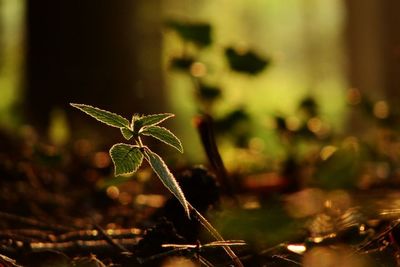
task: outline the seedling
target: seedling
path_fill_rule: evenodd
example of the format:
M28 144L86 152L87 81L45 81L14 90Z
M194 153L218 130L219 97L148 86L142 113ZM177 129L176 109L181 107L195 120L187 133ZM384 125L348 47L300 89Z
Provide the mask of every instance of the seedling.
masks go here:
M133 144L119 143L112 146L109 153L114 164L116 176L135 173L142 163L143 159L147 160L151 167L169 191L179 200L183 207L187 216L190 217L190 215L188 203L179 185L174 177L161 157L150 149L149 147L143 144L141 136L151 136L173 147L182 153L183 151L182 145L179 139L167 129L157 125L168 119L175 115L170 113L156 114L145 116L133 115L131 123L125 118L117 114L88 105L80 104L71 104L73 107L77 108L101 122L113 127L119 128L123 136L127 140L133 140Z
M119 143L112 146L109 152L115 167L115 176L122 175L131 174L137 171L142 163L144 158L149 164L168 190L176 197L183 207L188 218L193 211L194 216L214 237L217 241L224 242L224 240L218 232L186 199L184 194L175 178L161 157L150 149L149 147L143 144L141 137L146 136L151 136L169 145L182 153L183 149L181 142L174 134L167 129L158 125L167 119L173 117L175 114L168 113L156 114L144 116L133 115L131 122L117 114L88 105L71 103L72 106L84 112L99 121L112 127L119 128L123 137L127 140L133 140L133 144ZM234 263L238 267L243 266L239 259L228 245L223 245L223 247Z

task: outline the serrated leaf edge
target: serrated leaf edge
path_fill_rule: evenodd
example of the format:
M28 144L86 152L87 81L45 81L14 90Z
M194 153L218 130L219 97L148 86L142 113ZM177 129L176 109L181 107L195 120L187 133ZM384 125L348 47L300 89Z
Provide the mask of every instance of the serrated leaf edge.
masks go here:
M168 167L160 156L154 152L152 152L149 148L145 147L144 146L144 151L143 153L144 157L152 168L153 170L167 189L174 195L184 208L186 214L190 219L190 215L189 204L179 184L174 176L171 172ZM151 163L149 153L151 153L157 157L169 175L170 177L168 178L172 178L172 183L176 185L176 188L177 192L172 191L170 187L165 183L163 178L160 177L158 172L156 171Z
M133 139L131 138L134 136L134 132L129 128L125 127L121 127L120 130L123 137L127 140ZM125 133L124 135L124 130L128 130L130 132L131 136L131 137L128 138L126 135Z
M70 104L70 105L80 110L88 115L93 118L100 122L112 127L119 128L121 128L120 129L125 127L129 129L130 129L130 125L129 120L128 120L120 115L109 111L108 110L100 109L100 108L85 104L71 103ZM81 106L87 107L95 109L112 114L121 118L125 120L126 122L127 123L123 126L119 127L105 122L98 119L88 112L81 108Z
M124 172L117 174L116 171L117 170L115 162L113 156L112 158L111 150L116 146L121 145L125 145L134 148L138 148L140 151L140 148L138 145L134 145L122 143L116 143L118 144L114 144L109 150L109 154L111 158L114 165L114 175L116 176L127 175L135 173L142 164L144 156L143 152L139 151L141 152L142 156L139 163L135 169L133 171L129 172Z
M155 126L161 123L170 118L175 117L175 114L171 113L157 113L159 114L154 114L142 116L138 118L135 122L132 121L133 125L136 121L140 121L140 120L145 118L150 117L161 115L169 115L159 121L156 122L151 124L142 125L140 129L137 129L140 131L143 127L150 126Z
M183 147L181 142L179 138L171 132L171 131L164 127L153 125L149 126L146 126L141 129L139 133L143 135L150 136L176 149L180 152L183 153ZM176 140L179 144L179 147L176 146L168 142L163 139L153 135L154 134L147 133L144 131L148 128L150 128L151 127L157 127L162 129L166 131L172 135Z

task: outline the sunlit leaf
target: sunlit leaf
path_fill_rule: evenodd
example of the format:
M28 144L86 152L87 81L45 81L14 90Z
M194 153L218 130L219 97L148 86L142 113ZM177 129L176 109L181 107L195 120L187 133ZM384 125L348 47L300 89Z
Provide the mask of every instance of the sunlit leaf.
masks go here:
M113 127L122 128L126 127L129 128L129 121L121 116L117 114L104 110L88 105L71 103L71 107L72 106L79 109L99 121Z
M110 155L114 164L115 168L115 174L116 176L124 174L130 174L135 172L141 164L143 159L143 155L138 146L119 143L114 145L110 150Z
M144 153L146 159L154 171L166 187L178 200L182 205L184 209L187 216L190 217L189 206L188 208L188 203L181 188L173 175L170 171L167 166L164 162L161 157L147 148L145 148Z
M255 75L262 71L265 67L269 65L270 61L269 59L264 59L255 53L251 51L249 51L242 53L237 52L234 48L227 48L225 51L225 55L231 68L236 71Z
M171 132L167 129L163 127L155 126L149 126L144 128L142 132L140 132L141 134L154 137L155 138L173 147L182 153L183 153L183 148L181 143L179 139Z
M140 117L134 121L132 121L134 130L137 131L139 131L142 127L147 126L153 126L159 124L167 119L172 117L175 116L174 114L170 113L163 113L161 114L154 114Z
M121 132L123 136L126 140L130 140L132 138L134 134L130 129L126 128L121 128Z
M139 125L136 126L137 129L133 128L135 127L135 122L141 118L142 117L138 114L135 114L132 116L130 128L131 129L135 132L136 131L137 133L139 129L140 131L140 128L138 128Z
M167 21L167 26L174 30L179 34L181 38L187 41L189 41L202 46L207 46L211 44L211 27L209 24L203 23L184 23L176 21L169 21L168 23Z

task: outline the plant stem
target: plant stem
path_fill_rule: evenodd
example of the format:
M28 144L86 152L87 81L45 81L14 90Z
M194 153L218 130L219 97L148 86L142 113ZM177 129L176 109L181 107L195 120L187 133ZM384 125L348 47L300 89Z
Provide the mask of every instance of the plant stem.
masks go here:
M188 206L190 210L194 213L194 217L200 222L207 231L209 231L212 236L218 241L225 241L221 235L211 224L200 212L189 203L188 202ZM229 256L236 267L244 267L244 266L238 257L230 247L231 246L223 246L223 248Z
M208 159L211 166L215 172L220 184L222 187L224 192L230 197L235 200L236 204L238 202L235 196L234 190L221 156L218 149L215 138L215 134L213 128L213 120L211 116L207 114L202 114L195 117L195 125L199 133L203 147L206 153Z
M141 148L144 147L143 143L140 137L141 136L137 136L135 139L136 144Z

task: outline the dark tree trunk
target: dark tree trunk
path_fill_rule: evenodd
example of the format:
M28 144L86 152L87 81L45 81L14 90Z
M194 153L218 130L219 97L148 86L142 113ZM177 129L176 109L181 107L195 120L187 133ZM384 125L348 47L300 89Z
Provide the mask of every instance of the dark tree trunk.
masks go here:
M361 90L374 98L386 98L391 102L392 106L397 106L400 99L400 14L400 2L397 0L346 0L347 14L347 39L349 62L349 77L351 85Z
M68 103L75 102L91 104L129 116L134 112L143 113L164 111L164 93L162 89L161 60L161 23L159 1L134 0L121 0L117 1L99 0L86 1L74 0L55 1L51 0L27 1L27 59L25 104L28 121L41 129L46 129L50 111L56 107L67 109L71 121L76 123L82 115L68 107Z

